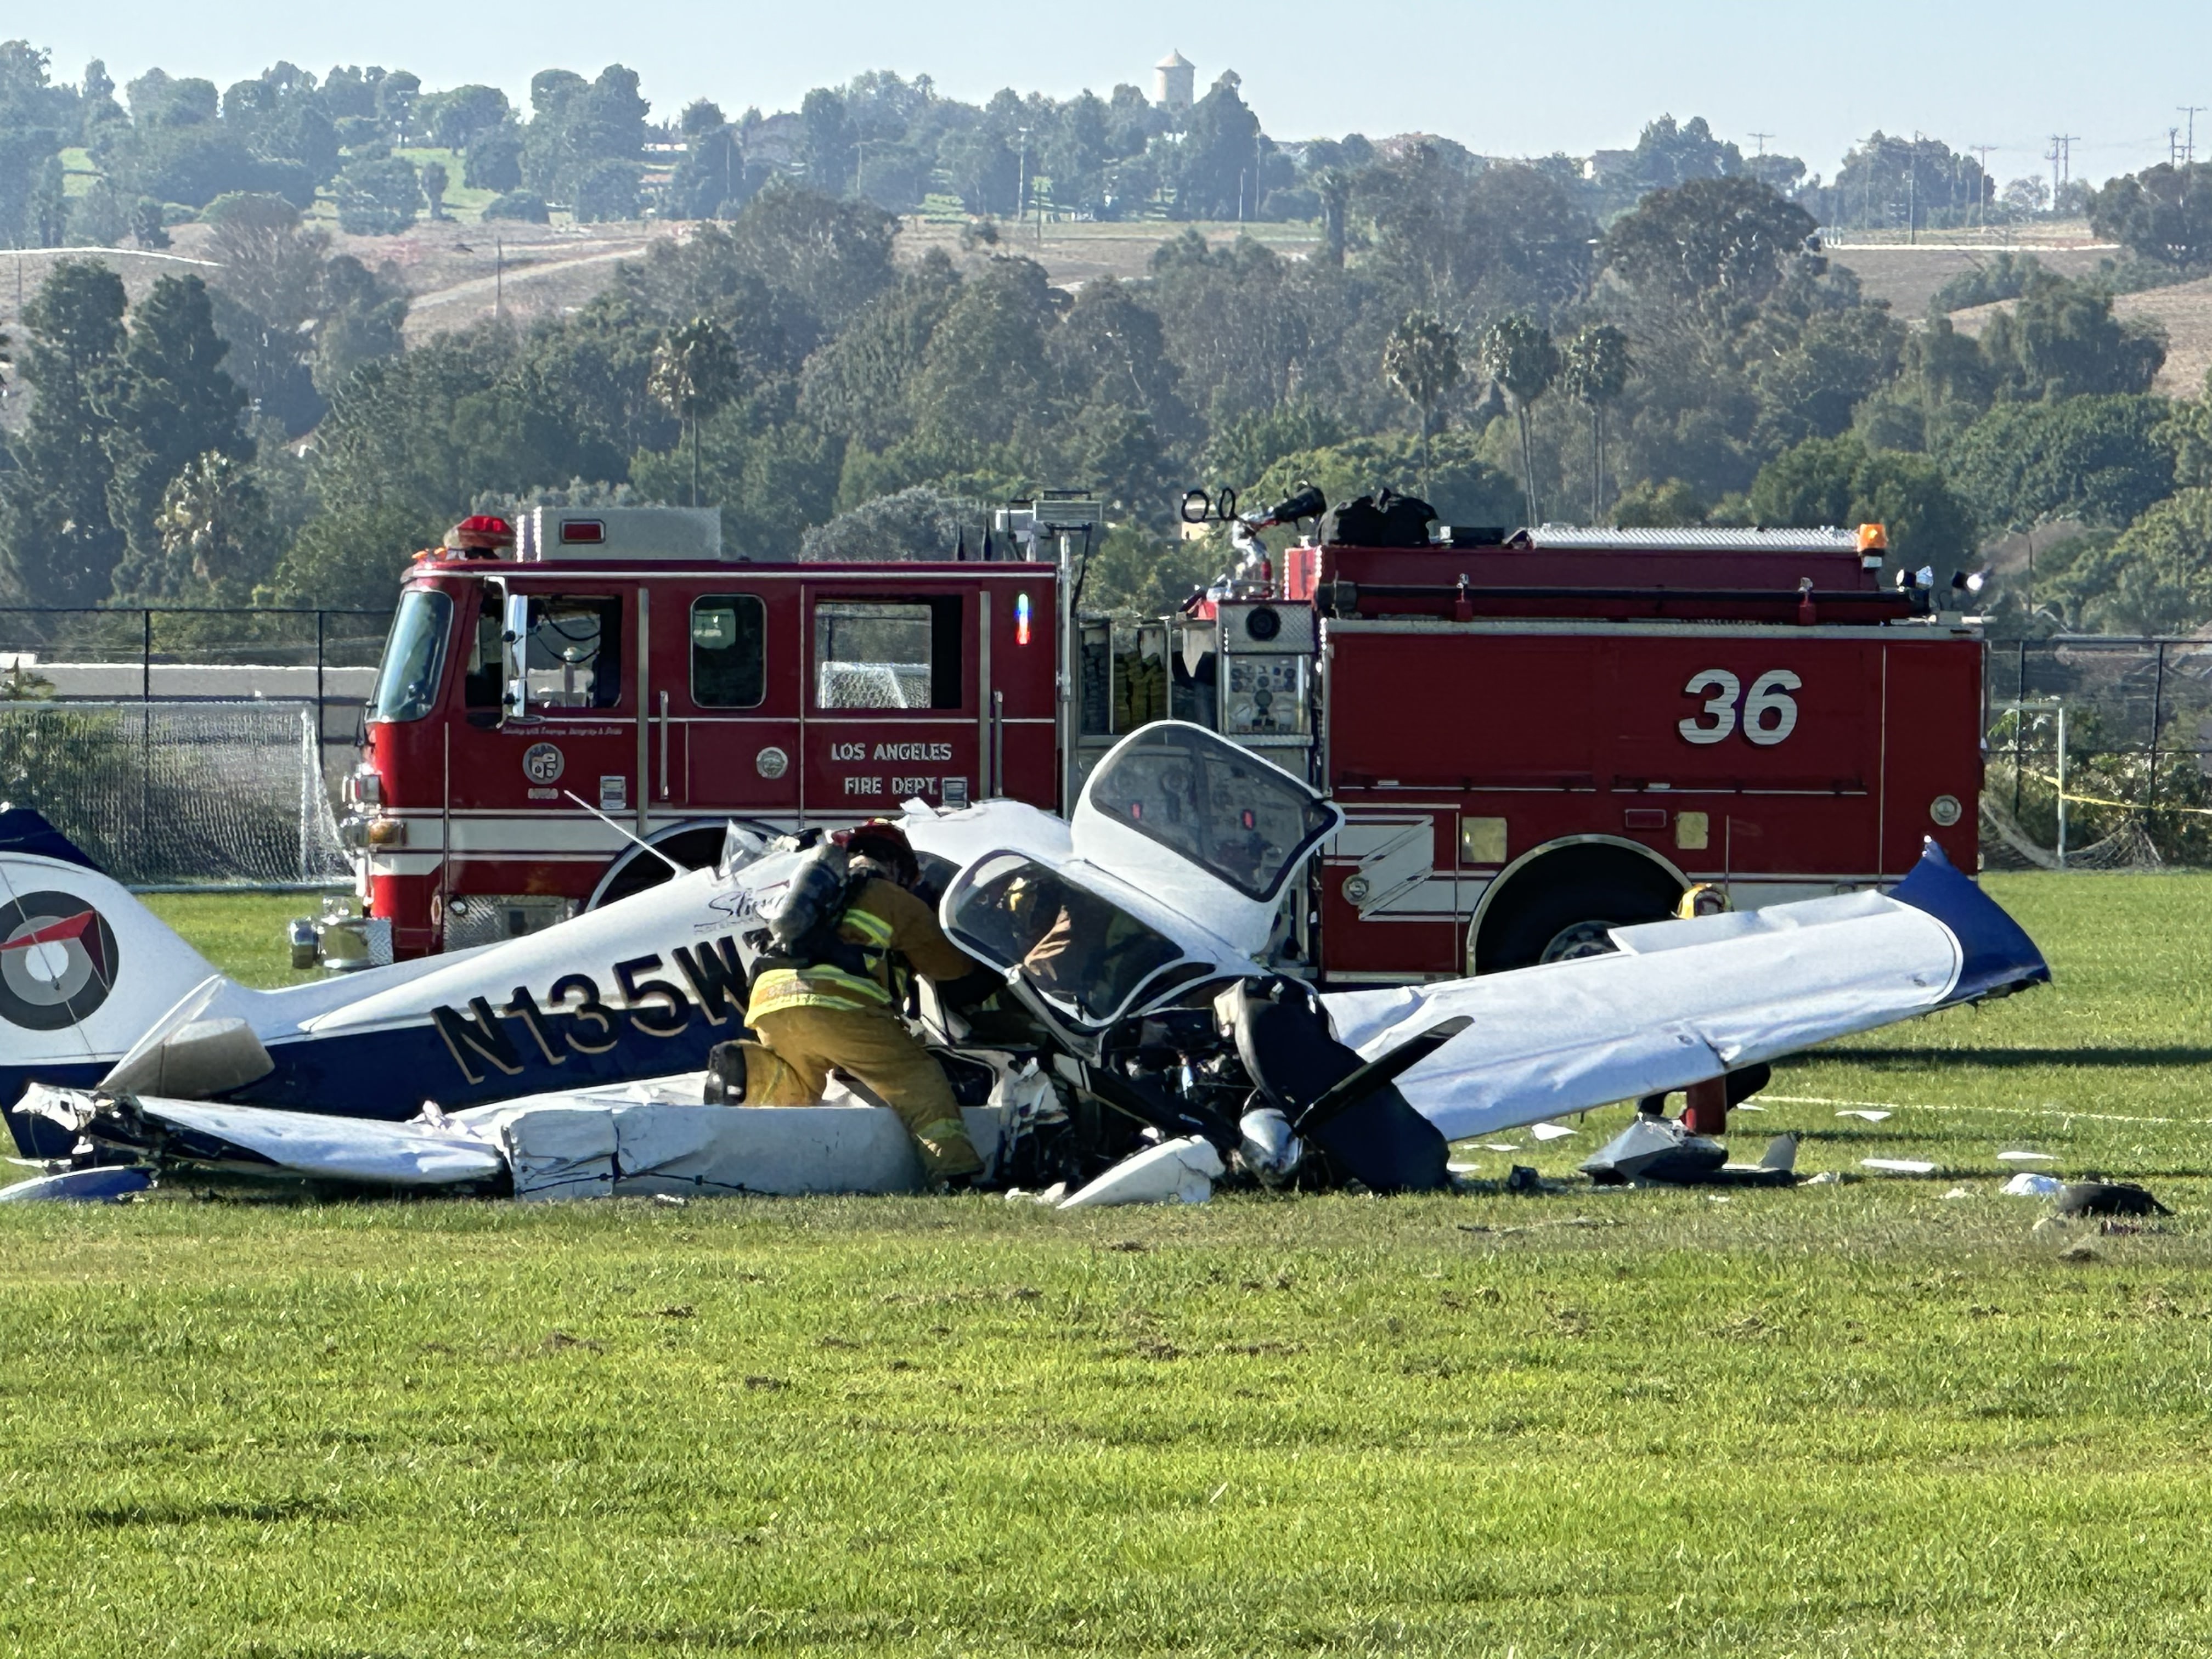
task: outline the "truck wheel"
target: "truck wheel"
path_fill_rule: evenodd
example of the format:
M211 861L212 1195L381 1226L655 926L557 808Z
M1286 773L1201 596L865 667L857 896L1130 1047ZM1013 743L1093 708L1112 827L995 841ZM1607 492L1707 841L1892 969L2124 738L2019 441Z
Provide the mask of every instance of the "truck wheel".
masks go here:
M671 879L673 874L661 858L634 847L614 863L586 907L597 909ZM719 827L684 830L654 845L686 869L697 869L713 864L720 854L725 831Z
M1584 844L1562 848L1519 872L1484 915L1473 954L1474 972L1482 974L1611 952L1616 948L1607 936L1609 928L1667 919L1673 914L1683 889L1666 870L1651 859L1610 844Z

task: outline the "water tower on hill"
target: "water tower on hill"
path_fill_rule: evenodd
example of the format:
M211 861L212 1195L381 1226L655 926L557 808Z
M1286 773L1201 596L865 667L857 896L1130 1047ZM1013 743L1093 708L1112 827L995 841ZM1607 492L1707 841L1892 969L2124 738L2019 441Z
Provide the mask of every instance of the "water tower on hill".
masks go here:
M1156 66L1156 104L1171 112L1181 112L1189 110L1194 102L1194 65L1182 57L1179 51L1173 51Z

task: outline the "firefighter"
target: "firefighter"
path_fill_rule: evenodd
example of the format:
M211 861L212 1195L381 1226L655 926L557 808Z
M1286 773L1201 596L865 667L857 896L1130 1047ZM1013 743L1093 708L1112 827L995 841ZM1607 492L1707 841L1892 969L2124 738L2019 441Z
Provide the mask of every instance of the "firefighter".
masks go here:
M1694 883L1683 894L1675 912L1676 918L1686 920L1727 913L1732 908L1726 890L1716 884L1705 883Z
M916 1141L926 1173L933 1181L965 1186L982 1170L944 1071L900 1017L910 970L932 980L956 1006L997 990L1000 981L950 944L929 906L911 890L919 879L918 864L902 831L895 823L877 819L852 830L844 843L850 874L835 933L846 947L836 959L765 967L752 983L746 1020L753 1038L717 1046L708 1066L730 1103L767 1107L817 1104L834 1068L897 1113Z

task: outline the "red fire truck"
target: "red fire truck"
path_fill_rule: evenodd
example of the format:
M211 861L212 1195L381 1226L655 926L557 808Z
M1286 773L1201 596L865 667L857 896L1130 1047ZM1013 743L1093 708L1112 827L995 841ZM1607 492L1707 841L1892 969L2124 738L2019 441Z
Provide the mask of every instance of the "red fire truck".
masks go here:
M776 830L848 823L915 798L946 806L999 794L1059 809L1117 738L1151 718L1195 719L1324 785L1349 817L1286 922L1285 960L1334 984L1399 981L1497 969L1604 948L1603 927L1670 915L1692 884L1711 884L1743 908L1896 880L1933 834L1963 869L1976 868L1982 686L1980 638L1931 580L1884 587L1879 527L1856 531L1442 531L1425 546L1297 545L1282 554L1283 577L1224 581L1176 616L1139 624L1074 612L1079 507L1049 502L1000 516L1013 560L939 563L771 564L722 561L714 514L667 508L538 509L509 551L423 555L407 580L369 715L365 761L347 784L362 896L401 957L526 932L665 878L666 865L629 836L692 866L713 858L732 816Z

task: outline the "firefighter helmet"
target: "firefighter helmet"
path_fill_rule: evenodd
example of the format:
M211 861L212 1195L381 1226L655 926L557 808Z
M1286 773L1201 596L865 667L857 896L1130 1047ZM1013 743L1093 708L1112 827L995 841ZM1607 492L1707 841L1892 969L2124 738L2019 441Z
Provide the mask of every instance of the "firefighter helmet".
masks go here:
M895 820L875 817L839 835L838 838L852 859L866 860L882 868L901 886L912 887L919 878L920 865L902 828Z

